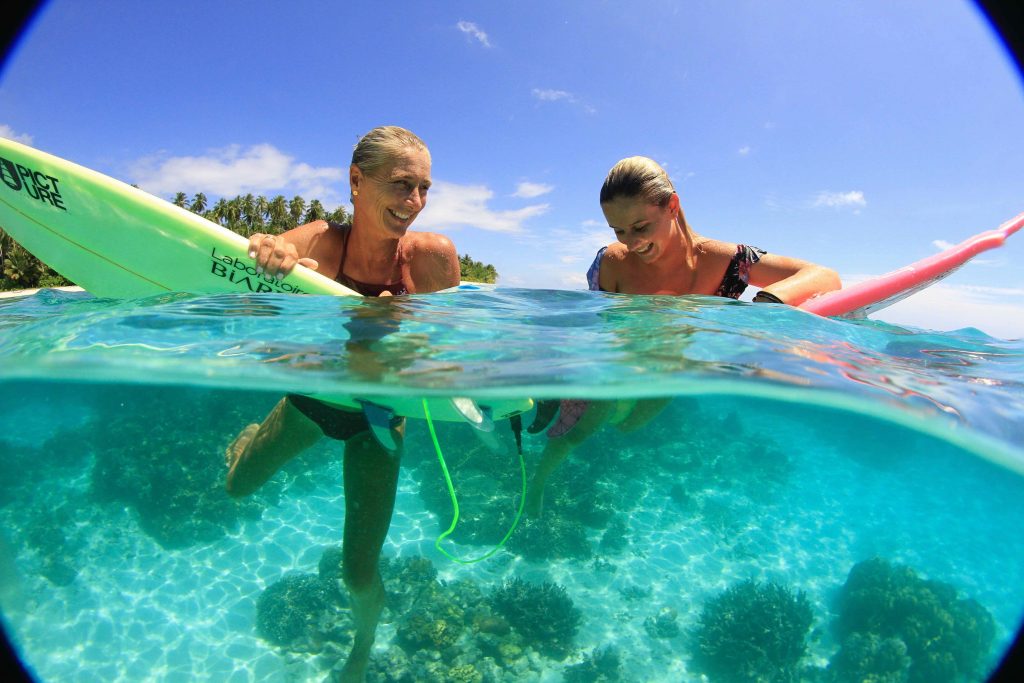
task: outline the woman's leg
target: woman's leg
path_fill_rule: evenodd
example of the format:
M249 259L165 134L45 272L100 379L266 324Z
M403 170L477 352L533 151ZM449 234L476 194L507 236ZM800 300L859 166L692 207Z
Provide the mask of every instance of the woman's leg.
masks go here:
M525 510L529 516L536 518L542 514L544 490L549 477L573 450L601 427L611 412L614 402L608 401L592 401L574 426L562 436L549 438L527 491L525 506Z
M343 555L343 576L351 596L352 612L356 627L354 642L340 679L346 683L363 681L385 597L384 588L378 569L381 551L388 532L394 508L399 473L400 457L384 450L369 432L364 432L346 441L344 460L344 485L346 514L344 528ZM399 442L404 434L404 426L399 431Z
M642 399L637 401L631 412L617 425L620 430L625 433L632 432L645 426L655 417L663 411L667 405L671 404L672 398L658 398L654 399Z
M314 444L322 437L322 429L292 405L288 398L282 398L260 425L251 424L244 429L227 449L226 458L229 469L226 482L227 492L234 497L241 497L251 494L270 478L284 464Z

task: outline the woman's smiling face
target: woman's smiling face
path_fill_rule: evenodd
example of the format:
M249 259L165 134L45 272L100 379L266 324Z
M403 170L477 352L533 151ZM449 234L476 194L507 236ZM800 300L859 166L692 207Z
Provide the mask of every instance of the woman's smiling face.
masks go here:
M620 196L602 205L602 209L609 225L613 230L618 241L627 247L630 253L636 256L646 263L652 262L661 256L669 244L668 239L672 231L672 225L678 210L678 196L674 194L666 207L649 203L642 197L628 197Z
M357 166L352 166L352 186L355 193L353 200L356 218L360 220L371 220L388 232L401 236L406 232L426 204L428 191L431 185L431 165L429 153L425 150L408 146L393 162L371 175L363 173Z

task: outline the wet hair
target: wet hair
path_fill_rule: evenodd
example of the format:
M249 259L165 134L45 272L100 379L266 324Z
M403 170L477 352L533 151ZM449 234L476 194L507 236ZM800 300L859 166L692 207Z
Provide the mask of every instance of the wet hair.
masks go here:
M649 157L633 156L621 160L608 172L600 193L600 203L605 204L621 196L629 198L641 197L649 203L664 207L669 202L675 189L664 169Z
M363 135L354 147L351 163L367 174L372 174L391 163L397 157L402 154L410 147L421 150L427 153L429 159L429 150L426 145L417 135L406 129L396 126L380 126Z
M600 192L600 203L604 205L620 197L631 198L641 198L648 203L662 207L667 206L676 191L666 171L655 161L647 157L633 156L621 160L613 166L607 175ZM681 226L688 232L690 228L686 221L680 204L678 215Z

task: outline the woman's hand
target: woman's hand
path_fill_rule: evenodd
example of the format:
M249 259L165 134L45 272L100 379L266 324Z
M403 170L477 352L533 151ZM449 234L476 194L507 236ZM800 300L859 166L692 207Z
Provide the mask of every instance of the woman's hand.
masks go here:
M289 242L281 235L273 235L257 233L249 238L248 255L256 261L257 267L257 272L281 280L290 273L296 264L316 270L319 264L315 259L307 258L300 258L294 245Z

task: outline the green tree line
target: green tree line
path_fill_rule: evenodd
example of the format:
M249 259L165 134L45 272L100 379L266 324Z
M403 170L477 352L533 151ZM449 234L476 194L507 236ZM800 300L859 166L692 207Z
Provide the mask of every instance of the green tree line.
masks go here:
M461 279L465 281L484 283L495 283L497 279L498 274L494 266L473 260L469 255L461 255L459 259L460 265Z
M282 194L271 198L251 194L219 199L210 206L206 193L199 192L190 198L185 192L177 192L171 202L245 237L258 233L279 234L299 225L318 220L346 223L352 219L350 213L342 206L329 213L318 199L307 201L299 195L288 200ZM27 251L0 227L0 291L73 285L72 283ZM469 255L461 255L460 260L462 280L495 283L498 275L494 266L473 260Z

